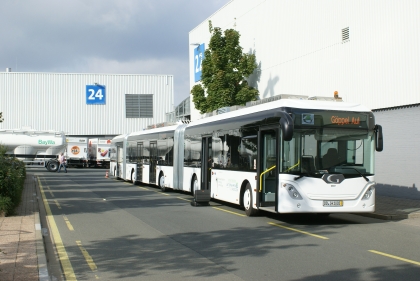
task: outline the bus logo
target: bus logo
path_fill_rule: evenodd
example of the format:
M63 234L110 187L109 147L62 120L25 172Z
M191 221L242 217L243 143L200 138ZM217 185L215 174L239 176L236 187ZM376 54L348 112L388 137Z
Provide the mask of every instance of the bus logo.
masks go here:
M345 179L343 174L324 174L322 177L322 178L326 183L331 184L339 184L345 180Z
M314 114L310 114L304 113L302 115L302 124L310 125L314 125Z

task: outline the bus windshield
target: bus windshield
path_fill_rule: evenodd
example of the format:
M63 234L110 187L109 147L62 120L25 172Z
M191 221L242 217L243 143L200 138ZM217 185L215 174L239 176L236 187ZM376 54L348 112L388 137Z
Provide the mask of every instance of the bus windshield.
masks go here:
M282 160L280 164L280 172L282 173L313 177L322 177L323 174L330 173L343 174L345 178L369 176L374 174L374 132L364 129L332 128L302 129L295 129L293 137L290 141L282 141L281 146Z

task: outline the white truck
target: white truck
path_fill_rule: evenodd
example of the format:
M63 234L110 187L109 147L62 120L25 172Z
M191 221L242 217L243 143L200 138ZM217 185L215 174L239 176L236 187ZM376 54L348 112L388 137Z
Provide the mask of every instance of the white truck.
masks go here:
M88 167L98 167L109 168L110 161L110 157L111 139L103 139L95 138L93 139L89 139L88 150L88 159L89 157L88 163Z
M66 139L67 146L66 150L66 154L67 164L70 167L79 167L83 168L88 166L88 138L86 137L70 137Z
M28 165L42 165L50 171L56 171L59 165L57 158L58 155L66 149L66 140L64 132L52 131L39 131L31 129L0 129L0 145L5 147L7 155L13 156L23 161Z

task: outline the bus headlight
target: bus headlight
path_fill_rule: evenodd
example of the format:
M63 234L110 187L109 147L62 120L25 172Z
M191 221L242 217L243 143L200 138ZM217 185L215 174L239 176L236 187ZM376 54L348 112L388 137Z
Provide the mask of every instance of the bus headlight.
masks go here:
M365 193L362 198L362 200L366 200L370 199L374 191L374 187L372 186L370 187L369 187L367 191Z
M297 200L302 200L302 196L300 194L293 185L285 183L284 182L283 186L288 192L290 197Z

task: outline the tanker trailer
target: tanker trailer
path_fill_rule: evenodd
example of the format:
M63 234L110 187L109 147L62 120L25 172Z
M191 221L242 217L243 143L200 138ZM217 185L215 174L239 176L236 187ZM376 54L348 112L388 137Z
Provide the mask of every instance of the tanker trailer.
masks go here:
M50 171L56 171L59 165L58 164L57 155L64 151L66 143L65 135L63 132L53 131L40 131L28 129L0 129L0 145L3 145L6 149L6 155L18 158L29 165L34 164L42 164Z

